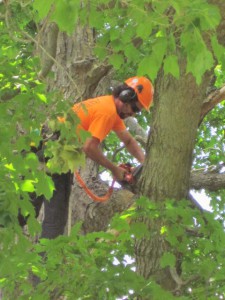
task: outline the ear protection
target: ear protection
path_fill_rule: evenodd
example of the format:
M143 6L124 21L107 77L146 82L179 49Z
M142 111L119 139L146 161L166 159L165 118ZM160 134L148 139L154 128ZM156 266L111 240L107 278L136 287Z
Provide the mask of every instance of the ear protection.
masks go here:
M130 88L131 89L126 89L121 92L118 97L122 102L126 103L133 102L131 101L135 100L136 96L137 96L135 91L134 90Z

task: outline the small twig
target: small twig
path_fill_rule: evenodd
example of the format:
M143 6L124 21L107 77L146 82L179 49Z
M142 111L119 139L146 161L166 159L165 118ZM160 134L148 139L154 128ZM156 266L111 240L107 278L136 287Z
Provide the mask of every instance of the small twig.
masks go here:
M125 147L126 146L122 146L119 148L115 149L115 150L112 156L112 161L115 161L115 158L118 153L122 151Z
M176 296L180 295L181 291L181 289L189 284L193 281L197 281L195 280L199 279L199 275L195 275L184 281L177 273L177 272L176 268L169 268L170 273L172 278L176 284L177 285L173 292Z

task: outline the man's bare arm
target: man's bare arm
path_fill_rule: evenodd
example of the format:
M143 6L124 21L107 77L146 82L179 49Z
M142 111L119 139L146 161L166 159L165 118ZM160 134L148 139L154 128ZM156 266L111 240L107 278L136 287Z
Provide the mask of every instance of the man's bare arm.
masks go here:
M110 170L115 178L119 181L120 181L124 180L124 176L126 172L124 169L119 167L114 164L104 156L104 155L99 147L100 142L99 139L95 138L96 137L92 137L87 139L83 147L83 149L86 155L91 159L97 163Z
M142 149L139 145L138 143L127 130L123 130L125 131L117 131L116 133L119 139L123 142L129 153L133 156L141 163L143 163L145 159L145 155Z

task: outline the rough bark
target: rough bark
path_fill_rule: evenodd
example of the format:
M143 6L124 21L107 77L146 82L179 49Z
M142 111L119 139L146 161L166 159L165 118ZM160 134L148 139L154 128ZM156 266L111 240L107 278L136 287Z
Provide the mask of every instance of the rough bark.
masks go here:
M57 39L57 46L55 50L57 58L53 65L51 70L54 74L54 79L50 78L45 79L48 81L49 90L57 90L62 93L62 98L67 99L72 99L73 102L81 101L90 97L98 93L97 87L101 82L107 76L111 69L111 66L104 64L104 62L99 62L93 55L94 35L94 31L87 27L77 26L73 36L70 37L63 32L59 32ZM50 38L55 39L55 35L50 35L49 30L53 27L48 27L44 30L43 28L43 35L50 36L48 43L52 46L53 42ZM49 57L49 52L46 56L46 46L43 46L44 50L44 57ZM41 49L41 50L43 54L43 49Z
M201 85L197 86L194 79L191 75L185 73L185 61L180 60L181 74L181 78L177 80L160 73L155 86L156 92L155 103L153 113L153 120L151 126L151 133L147 145L147 155L140 181L140 187L141 193L149 197L153 201L161 203L166 199L180 199L187 198L190 185L190 174L192 162L192 155L201 111L204 97L204 92L208 86L210 86L213 70L207 72L204 77ZM148 239L141 239L136 242L136 259L138 272L146 278L153 277L166 289L172 291L176 288L177 284L170 272L165 278L166 271L160 268L159 260L164 251L169 251L169 246L160 234L160 225L146 219L142 221L156 234ZM220 5L221 13L224 14L224 2L219 1ZM218 0L214 2L218 5Z
M217 191L221 189L225 189L225 173L212 173L214 172L208 173L197 173L193 172L191 175L190 184L191 188L198 190L205 189L209 191Z

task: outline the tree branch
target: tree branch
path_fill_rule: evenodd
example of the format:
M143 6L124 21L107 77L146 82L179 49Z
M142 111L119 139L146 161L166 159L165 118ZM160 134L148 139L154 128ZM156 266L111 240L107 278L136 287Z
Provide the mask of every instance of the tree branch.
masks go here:
M124 120L126 126L130 128L128 129L133 132L136 136L140 136L147 141L147 134L145 130L139 125L136 119L132 117L129 117Z
M190 179L190 187L196 190L205 189L209 191L217 191L221 189L225 189L225 172L223 173L209 173L211 172L206 173L192 172Z
M57 45L57 41L59 30L58 26L54 23L52 23L49 25L49 29L47 31L47 41L45 49L45 51L43 51L42 66L42 68L38 75L39 75L39 78L45 78L51 69L52 66L55 60L56 54Z
M219 103L223 100L225 99L225 86L224 84L221 88L216 90L209 94L205 101L203 102L202 109L199 122L199 126L201 124L205 116Z

